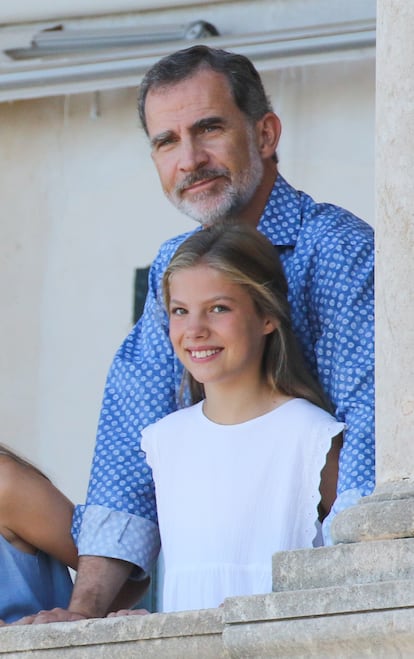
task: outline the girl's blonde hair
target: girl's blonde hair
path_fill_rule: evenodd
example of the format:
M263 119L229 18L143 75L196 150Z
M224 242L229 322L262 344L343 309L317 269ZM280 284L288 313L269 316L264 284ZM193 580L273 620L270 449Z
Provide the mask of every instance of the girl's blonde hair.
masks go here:
M271 334L267 335L262 363L263 376L272 388L280 390L287 395L306 399L315 404L331 412L332 406L319 385L308 371L291 326L290 309L287 296L288 289L286 280L277 250L259 231L246 225L222 224L204 228L190 235L178 248L164 274L163 281L164 300L168 311L170 302L170 282L174 273L202 264L217 270L232 282L246 288L259 314L277 320L279 325ZM182 396L188 384L192 402L196 402L204 398L204 387L185 370L182 389Z

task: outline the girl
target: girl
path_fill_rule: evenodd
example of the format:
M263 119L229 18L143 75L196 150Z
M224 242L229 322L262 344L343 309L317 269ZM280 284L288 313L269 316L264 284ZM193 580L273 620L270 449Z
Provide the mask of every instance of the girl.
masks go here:
M0 444L0 617L6 624L36 613L40 610L67 606L72 590L72 582L67 566L77 569L77 552L70 533L73 508L72 503L36 468L4 446Z
M216 607L228 596L272 592L271 570L272 556L277 551L309 547L315 543L317 525L328 513L335 497L340 434L343 428L326 410L328 405L322 393L305 368L291 328L286 282L276 249L258 230L242 226L220 227L214 226L192 234L178 249L164 275L164 296L170 322L170 336L175 352L185 368L183 395L189 390L193 405L172 413L143 431L142 445L153 471L165 567L163 611Z

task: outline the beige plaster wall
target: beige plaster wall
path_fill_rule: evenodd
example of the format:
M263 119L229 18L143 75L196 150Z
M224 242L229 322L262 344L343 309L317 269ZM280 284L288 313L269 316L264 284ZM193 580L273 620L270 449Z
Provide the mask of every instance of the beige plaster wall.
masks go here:
M75 502L84 500L99 408L106 372L116 348L130 328L134 270L151 262L161 241L194 225L171 208L161 193L145 139L137 124L135 90L119 91L0 104L0 191L2 203L0 246L1 368L0 372L2 439L38 462ZM318 199L338 203L361 215L373 224L374 61L365 60L265 73L263 78L284 126L279 152L281 171L286 178Z
M0 284L2 362L0 375L1 389L2 440L23 451L41 464L69 495L78 500L83 499L89 468L97 418L106 372L114 351L131 326L134 268L149 264L161 241L191 225L187 219L174 212L160 193L145 141L137 127L135 91L102 94L99 100L99 117L93 94L0 105L0 186L2 205L0 252L2 274Z

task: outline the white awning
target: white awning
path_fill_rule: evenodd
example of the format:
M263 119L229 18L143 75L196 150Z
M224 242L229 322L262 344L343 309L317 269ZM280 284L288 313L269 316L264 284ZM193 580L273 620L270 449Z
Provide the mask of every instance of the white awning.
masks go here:
M0 101L5 101L136 86L147 69L162 56L195 43L208 43L215 47L223 48L244 54L251 58L260 71L342 59L375 57L375 19L266 32L214 36L214 26L201 20L184 25L175 25L142 29L138 24L120 25L88 22L83 26L81 22L58 21L0 28Z

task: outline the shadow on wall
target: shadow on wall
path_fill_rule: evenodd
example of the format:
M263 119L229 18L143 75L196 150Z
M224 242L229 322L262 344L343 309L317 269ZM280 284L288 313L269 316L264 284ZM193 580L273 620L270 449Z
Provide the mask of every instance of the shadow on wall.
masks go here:
M144 306L148 288L148 277L150 266L143 268L137 268L135 271L134 290L133 313L133 322L135 325L142 314Z

